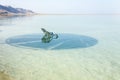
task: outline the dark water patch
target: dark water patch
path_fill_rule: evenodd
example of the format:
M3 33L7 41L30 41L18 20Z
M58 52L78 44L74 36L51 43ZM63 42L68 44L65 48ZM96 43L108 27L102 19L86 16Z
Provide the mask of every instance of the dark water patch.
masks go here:
M58 33L59 37L60 38L52 40L50 43L42 43L41 39L43 35L37 34L30 34L28 35L22 35L14 37L8 38L6 41L7 44L20 47L35 48L42 49L51 50L55 50L70 49L81 48L85 48L93 46L97 44L98 42L99 41L94 38L87 36L82 35L68 34L59 34Z

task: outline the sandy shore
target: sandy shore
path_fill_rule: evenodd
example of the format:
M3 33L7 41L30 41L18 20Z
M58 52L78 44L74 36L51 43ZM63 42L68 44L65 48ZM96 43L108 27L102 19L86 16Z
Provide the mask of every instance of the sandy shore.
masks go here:
M15 80L12 78L7 74L3 71L1 71L0 74L0 80Z

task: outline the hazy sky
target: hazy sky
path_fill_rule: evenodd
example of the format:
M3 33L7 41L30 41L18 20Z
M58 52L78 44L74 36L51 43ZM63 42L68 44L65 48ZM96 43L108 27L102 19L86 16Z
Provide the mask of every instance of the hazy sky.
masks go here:
M78 14L85 13L120 13L120 0L0 0L0 4L5 5L10 5L14 7L19 7L32 10L36 12L43 13L70 13L74 14L74 13Z

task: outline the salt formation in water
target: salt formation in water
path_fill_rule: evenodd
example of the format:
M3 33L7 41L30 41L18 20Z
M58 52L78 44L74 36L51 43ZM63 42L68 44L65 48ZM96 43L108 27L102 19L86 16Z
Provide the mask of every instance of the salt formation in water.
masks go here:
M48 31L43 28L40 29L43 31L44 35L41 39L43 43L47 43L51 42L51 40L59 38L58 37L58 35L53 33L54 32L50 32Z

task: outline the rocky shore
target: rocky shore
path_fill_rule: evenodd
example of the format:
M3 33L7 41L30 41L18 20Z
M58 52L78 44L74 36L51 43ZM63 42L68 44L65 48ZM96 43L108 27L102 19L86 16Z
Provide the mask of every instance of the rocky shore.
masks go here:
M21 15L19 16L26 15L35 15L36 13L30 10L25 9L21 8L15 8L11 6L8 6L0 5L0 17L5 16L17 16Z

